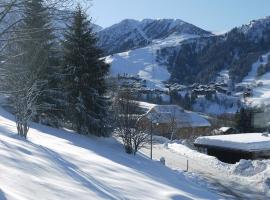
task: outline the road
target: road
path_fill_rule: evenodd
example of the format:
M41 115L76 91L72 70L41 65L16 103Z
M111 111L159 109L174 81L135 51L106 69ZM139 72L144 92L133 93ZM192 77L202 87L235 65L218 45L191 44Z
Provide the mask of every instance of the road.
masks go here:
M187 161L188 159L189 167L187 175L188 177L190 173L194 173L198 175L196 182L199 182L199 184L204 184L211 190L216 191L222 196L227 199L234 200L265 200L270 199L270 197L266 197L265 193L259 192L257 188L249 183L245 183L237 178L231 175L225 171L221 171L218 169L213 167L205 160L193 158L188 158L181 154L167 148L164 148L164 144L154 144L153 149L153 159L158 160L162 157L164 157L166 161L166 166L167 166L174 170L180 170L185 171L187 168ZM140 152L149 157L150 153L149 146L142 149Z

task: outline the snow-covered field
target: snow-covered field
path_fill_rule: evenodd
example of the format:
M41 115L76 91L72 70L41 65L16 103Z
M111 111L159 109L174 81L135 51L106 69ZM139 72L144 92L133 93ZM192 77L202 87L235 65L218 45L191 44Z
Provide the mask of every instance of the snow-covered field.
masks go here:
M214 200L223 198L194 183L182 173L176 172L164 166L158 162L152 161L140 155L134 156L125 154L120 144L114 138L105 138L86 137L64 130L59 130L35 124L34 123L29 133L29 137L27 141L17 137L15 125L13 121L13 116L6 112L0 108L0 200L39 200L76 199L80 200L87 199L113 199L117 200L122 199L158 199L187 200L197 199L195 200L209 199Z
M266 200L270 198L270 160L256 161L242 160L238 163L234 164L227 164L220 161L214 157L203 154L189 148L180 141L175 141L171 142L164 138L161 140L159 136L157 142L154 146L153 151L153 157L158 160L164 156L167 166L173 169L182 171L187 169L187 159L189 163L189 171L186 176L205 187L210 189L219 191L222 195L227 195L228 199L262 200ZM145 147L142 151L145 155L149 155L149 149Z

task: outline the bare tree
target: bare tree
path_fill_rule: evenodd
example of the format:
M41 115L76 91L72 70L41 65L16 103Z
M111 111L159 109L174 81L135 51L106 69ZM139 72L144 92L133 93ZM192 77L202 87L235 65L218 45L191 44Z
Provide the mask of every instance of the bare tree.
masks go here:
M130 89L124 89L119 91L114 101L114 109L116 125L116 132L117 136L121 138L126 152L130 154L136 154L138 150L144 146L149 140L149 134L147 133L147 129L146 124L140 123L139 118L140 120L141 116L138 112L138 106L139 108L138 102L134 101L133 94Z
M34 27L30 30L29 28L22 28L21 23L25 18L26 4L33 0L6 0L0 3L0 67L1 91L9 95L16 119L17 129L19 135L26 138L29 127L29 123L38 108L37 99L43 91L40 90L45 83L38 79L38 70L34 73L32 69L39 69L46 61L40 58L42 48L38 48L38 45L28 48L31 52L23 48L31 42L36 44L39 43L39 38L32 39L31 35L46 31L43 27L39 29ZM58 14L58 19L62 18L58 9L66 8L72 4L73 0L44 0L44 10L46 9L51 17L52 16ZM41 9L40 15L41 17L43 11ZM41 62L35 62L39 60Z
M176 115L176 109L173 105L172 109L170 109L169 118L169 128L170 138L171 142L173 140L177 130L177 126Z
M140 123L139 119L138 119L136 124L135 129L134 128L131 136L132 140L133 152L134 155L142 148L147 144L149 143L150 139L148 132L147 133L148 128L145 123Z

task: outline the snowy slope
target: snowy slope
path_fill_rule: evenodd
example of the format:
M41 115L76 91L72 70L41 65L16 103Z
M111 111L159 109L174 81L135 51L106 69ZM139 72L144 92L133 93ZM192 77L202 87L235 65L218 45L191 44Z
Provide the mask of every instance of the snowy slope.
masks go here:
M116 54L106 57L106 62L112 64L110 69L113 76L121 75L125 74L138 76L143 79L147 81L147 86L150 88L164 89L164 84L162 83L170 78L170 74L168 71L166 66L159 63L156 59L157 55L157 51L165 47L170 46L175 46L184 41L188 39L199 37L196 35L183 35L179 36L175 35L171 35L171 36L165 39L155 40L151 44L146 47L128 51L126 52Z
M264 65L268 63L269 62L268 57L270 56L270 52L261 56L263 60L258 59L258 61L253 64L252 67L251 71L249 73L240 84L253 89L253 95L252 97L247 99L248 103L254 106L256 106L264 104L270 104L270 74L269 72L264 74L264 75L258 77L257 75L257 71L260 65Z
M44 126L33 124L33 128L30 130L28 141L25 141L17 137L15 133L15 125L12 120L13 116L0 109L0 156L1 160L0 165L0 199L3 200L38 200L46 199L50 200L65 199L116 199L151 199L155 200L162 199L172 199L176 200L189 199L210 199L214 200L222 198L191 182L182 173L174 172L158 163L149 160L138 155L136 157L125 154L121 146L113 139L89 138L72 133L67 131L49 128Z

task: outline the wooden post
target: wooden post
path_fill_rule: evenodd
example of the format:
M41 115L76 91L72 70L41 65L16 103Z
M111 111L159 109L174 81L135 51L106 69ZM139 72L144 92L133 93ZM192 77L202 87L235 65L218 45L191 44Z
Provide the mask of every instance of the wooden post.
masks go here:
M151 141L150 154L150 158L152 161L153 157L153 123L151 120L151 131L150 129L151 133L151 137L150 135L151 139L150 138Z
M187 173L189 170L189 160L187 158Z

